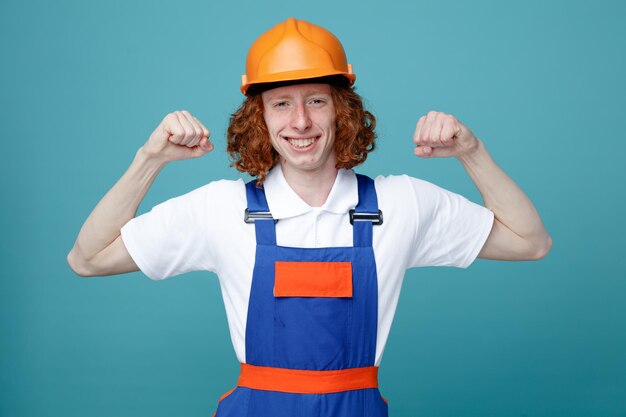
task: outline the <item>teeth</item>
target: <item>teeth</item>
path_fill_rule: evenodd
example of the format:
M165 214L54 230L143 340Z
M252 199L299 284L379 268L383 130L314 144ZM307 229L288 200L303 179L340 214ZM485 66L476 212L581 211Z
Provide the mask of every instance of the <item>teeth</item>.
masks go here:
M300 148L304 148L308 146L314 142L313 138L297 139L291 138L287 138L288 141L292 146Z

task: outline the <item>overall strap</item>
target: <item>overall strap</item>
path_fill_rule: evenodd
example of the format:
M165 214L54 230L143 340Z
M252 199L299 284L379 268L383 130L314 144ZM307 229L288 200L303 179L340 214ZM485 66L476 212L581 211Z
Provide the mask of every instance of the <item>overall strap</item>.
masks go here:
M360 174L356 174L358 183L358 194L359 200L355 209L350 211L350 221L353 225L353 246L358 247L372 247L372 233L373 225L378 225L382 224L382 212L378 209L378 204L374 181L370 178Z
M267 202L264 190L262 186L256 187L256 180L252 180L246 184L246 188L247 208L244 214L244 221L248 223L254 223L255 227L256 237L257 244L266 245L276 245L275 221L271 215Z

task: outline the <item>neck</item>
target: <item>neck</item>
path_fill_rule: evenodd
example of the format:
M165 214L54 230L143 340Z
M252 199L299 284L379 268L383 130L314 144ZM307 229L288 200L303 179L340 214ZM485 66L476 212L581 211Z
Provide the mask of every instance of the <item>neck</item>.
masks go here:
M281 164L284 177L288 184L296 193L299 197L309 205L313 207L321 207L326 201L331 191L336 179L338 171L336 168L316 171L298 171L290 169L286 164Z

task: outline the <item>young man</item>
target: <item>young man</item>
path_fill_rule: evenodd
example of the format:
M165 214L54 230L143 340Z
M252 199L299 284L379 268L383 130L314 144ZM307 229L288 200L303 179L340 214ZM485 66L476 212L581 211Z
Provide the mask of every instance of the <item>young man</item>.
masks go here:
M228 132L229 149L236 168L257 178L253 182L217 181L155 207L151 212L134 219L137 207L160 170L172 160L200 157L213 149L207 128L189 112L179 111L167 115L138 152L130 168L98 204L85 223L67 260L74 271L83 276L110 275L140 270L153 279L161 279L194 270L214 271L220 279L233 344L242 366L238 386L220 401L217 416L288 416L312 414L326 416L387 416L387 407L377 389L377 372L393 317L405 271L410 267L440 265L466 267L477 257L515 260L538 259L546 255L552 243L531 201L493 161L480 140L454 116L432 111L419 119L414 136L415 154L420 157L457 157L483 196L487 209L426 182L406 176L379 177L374 181L350 170L364 161L374 146L375 118L364 109L360 98L351 87L355 77L338 40L326 29L291 18L262 35L250 49L241 91L248 97L232 117Z

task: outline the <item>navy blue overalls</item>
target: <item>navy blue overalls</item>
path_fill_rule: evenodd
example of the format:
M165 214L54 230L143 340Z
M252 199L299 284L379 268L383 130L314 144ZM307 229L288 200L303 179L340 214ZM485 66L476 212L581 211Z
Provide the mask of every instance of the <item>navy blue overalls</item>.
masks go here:
M380 214L373 179L357 174L359 202L353 213L353 247L299 248L276 246L275 222L271 217L263 188L251 182L246 185L248 209L245 217L254 219L257 245L246 327L246 364L242 364L238 386L220 399L215 417L368 417L387 417L387 405L378 390L375 362L378 298L376 266L372 245L373 216L383 222Z

